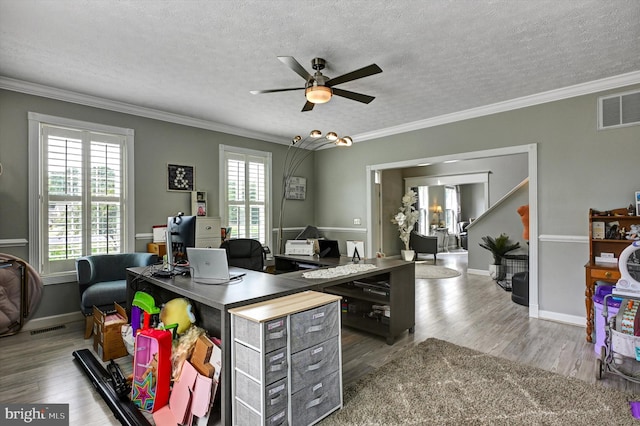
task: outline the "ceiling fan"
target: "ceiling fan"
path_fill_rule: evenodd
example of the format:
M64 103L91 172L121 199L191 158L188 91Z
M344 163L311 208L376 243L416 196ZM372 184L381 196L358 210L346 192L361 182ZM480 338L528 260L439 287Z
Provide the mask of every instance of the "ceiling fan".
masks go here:
M328 102L333 95L344 97L356 101L369 104L375 97L334 87L337 85L383 72L381 68L375 64L370 65L342 75L335 78L330 78L322 74L321 70L325 68L326 61L321 58L315 58L311 61L312 67L315 71L314 75L309 74L300 64L296 59L290 56L280 56L277 58L299 75L305 80L305 87L264 90L259 90L249 91L253 94L258 94L280 92L298 90L305 90L305 96L307 100L301 112L312 110L315 104Z

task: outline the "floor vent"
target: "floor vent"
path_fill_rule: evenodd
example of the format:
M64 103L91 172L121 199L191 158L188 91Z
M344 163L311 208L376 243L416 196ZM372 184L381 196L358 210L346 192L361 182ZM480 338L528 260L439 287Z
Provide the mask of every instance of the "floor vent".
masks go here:
M608 129L640 124L640 91L621 93L598 98L599 129Z
M57 325L59 326L55 326L41 329L36 330L32 330L30 333L31 335L35 335L49 332L61 329L65 329L67 327L64 325Z

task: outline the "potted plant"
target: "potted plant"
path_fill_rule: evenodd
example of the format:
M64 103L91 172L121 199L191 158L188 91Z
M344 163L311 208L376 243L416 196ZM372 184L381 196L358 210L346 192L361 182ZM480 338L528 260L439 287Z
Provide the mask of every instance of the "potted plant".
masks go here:
M411 232L418 219L419 212L415 209L414 205L417 201L417 193L410 189L405 194L402 198L402 205L399 209L399 211L390 221L398 226L399 234L400 238L404 244L405 249L401 250L402 258L409 261L413 260L415 256L415 252L411 250L409 245Z
M490 251L493 257L493 264L489 264L489 272L491 277L496 281L503 280L506 276L506 266L502 264L502 260L508 252L520 248L519 242L513 243L509 240L509 236L503 233L499 237L493 238L490 236L481 237L484 243L479 243L480 246Z

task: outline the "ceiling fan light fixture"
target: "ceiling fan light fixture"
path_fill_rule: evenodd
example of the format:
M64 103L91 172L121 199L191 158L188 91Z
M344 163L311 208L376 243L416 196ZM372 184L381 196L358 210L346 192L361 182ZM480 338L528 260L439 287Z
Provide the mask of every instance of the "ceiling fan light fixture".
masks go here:
M340 138L335 141L335 145L338 146L343 146L348 147L352 145L353 143L352 139L348 136L343 136L345 137Z
M332 96L332 92L331 88L324 86L320 86L314 85L306 88L305 93L306 99L310 102L315 104L326 103L330 100Z

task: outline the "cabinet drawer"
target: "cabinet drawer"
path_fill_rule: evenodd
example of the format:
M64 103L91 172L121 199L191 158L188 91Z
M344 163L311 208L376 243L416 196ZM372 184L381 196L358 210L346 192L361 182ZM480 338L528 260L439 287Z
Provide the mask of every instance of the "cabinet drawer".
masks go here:
M621 275L618 270L602 269L591 269L590 275L593 278L609 280L616 280L620 279Z
M281 348L264 355L259 352L240 343L234 341L235 364L237 368L257 380L261 380L260 373L262 368L265 373L265 384L270 384L287 376L287 347Z
M236 339L260 349L260 334L264 328L264 339L265 353L267 353L286 346L287 340L287 328L286 317L279 318L263 323L254 322L238 316L234 316L235 321L234 326Z
M339 353L338 337L336 336L320 344L299 352L293 355L291 361L291 391L294 393L314 383L316 383L329 374L339 369Z
M335 302L317 308L297 313L291 316L291 350L292 354L324 341L331 337L338 335L339 327L338 304Z
M264 423L261 422L261 417L241 402L236 401L235 409L234 413L235 417L235 425L244 426L288 426L287 412L286 408L279 410L278 412L266 419Z
M292 395L291 407L292 419L295 419L295 424L307 425L312 423L325 416L339 407L341 403L341 396L339 372L337 371L328 375L320 381L309 386Z
M260 384L252 379L236 370L235 373L236 397L238 398L248 406L261 413L261 394L263 394L265 403L265 417L270 417L282 410L287 408L288 396L288 390L286 378L273 383L264 387L264 395L262 391Z

